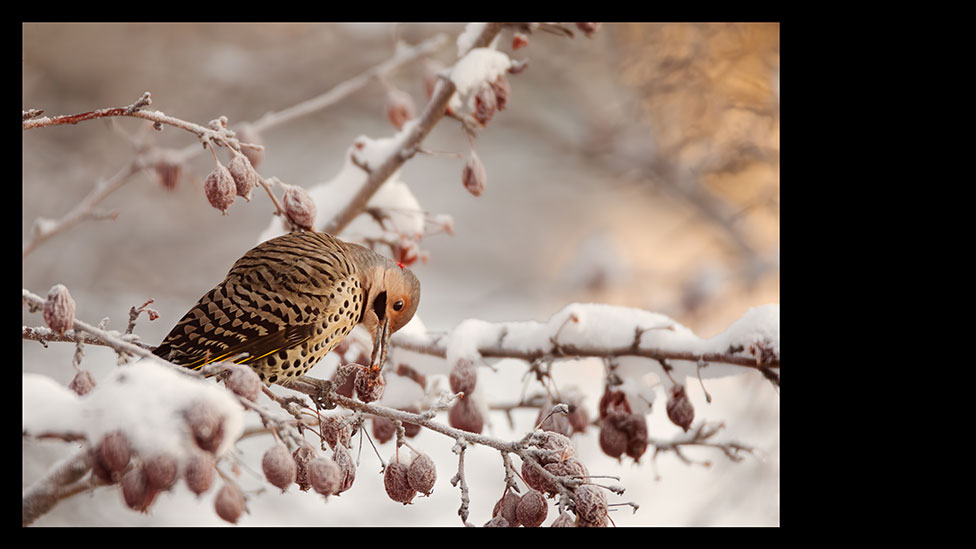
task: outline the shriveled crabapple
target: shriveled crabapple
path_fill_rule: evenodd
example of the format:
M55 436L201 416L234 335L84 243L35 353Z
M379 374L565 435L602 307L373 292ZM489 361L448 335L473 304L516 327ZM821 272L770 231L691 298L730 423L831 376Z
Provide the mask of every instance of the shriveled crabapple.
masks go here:
M674 424L679 426L687 433L694 419L694 409L688 397L683 385L675 384L670 388L669 397L667 404L667 414L669 418Z
M285 190L283 201L284 210L288 220L294 225L305 230L312 230L317 213L317 208L314 201L309 193L303 187L281 183Z
M495 93L498 110L503 110L506 108L511 89L508 81L504 74L500 74L498 78L491 83L492 88Z
M575 521L571 515L567 513L561 513L553 522L549 527L575 527Z
M299 487L301 491L308 491L311 487L308 477L308 464L316 457L314 451L310 445L306 444L302 444L291 454L296 466L296 478L295 482Z
M215 464L213 455L207 452L199 451L194 451L190 458L184 463L183 473L184 479L189 489L198 496L207 491L212 484L215 474Z
M339 492L342 486L343 476L343 472L338 464L332 459L322 457L312 460L308 465L308 479L313 489L318 493L324 496L328 496Z
M506 528L511 526L509 521L505 517L501 516L495 516L483 525L486 527L501 527Z
M43 309L43 317L46 324L55 332L62 334L73 328L76 303L65 286L61 284L56 284L50 288Z
M516 509L517 520L525 527L537 527L541 525L547 517L548 509L548 504L540 491L530 490L521 497Z
M121 481L121 486L122 492L126 505L130 508L137 511L145 512L151 504L155 498L157 491L148 481L146 473L142 467L133 467L124 475Z
M487 179L486 170L484 165L477 154L472 150L467 160L464 168L462 172L462 181L465 188L474 196L480 196L484 190Z
M161 490L167 490L172 487L176 480L178 475L178 462L174 457L166 454L157 454L144 461L143 467L146 473L147 481L151 487Z
M410 503L416 494L416 490L411 487L409 483L408 476L409 467L404 464L396 462L391 462L387 466L384 472L384 485L387 495L394 501L405 504Z
M340 444L346 446L349 444L352 435L351 428L341 417L330 416L321 419L322 425L323 435L330 448L335 448Z
M450 371L449 379L451 390L455 393L463 392L466 395L470 395L474 390L477 383L477 369L470 360L464 358L460 358Z
M339 366L334 373L331 380L335 383L342 377L342 384L335 387L336 393L349 398L353 397L355 381L358 370L361 366L357 364L345 364Z
M355 479L356 469L355 463L348 449L342 443L335 447L333 455L333 460L340 468L342 474L339 489L336 493L340 493L349 489L352 485Z
M359 367L355 380L355 387L358 398L362 401L367 403L375 401L380 399L384 392L386 384L385 379L381 372L376 372L366 366Z
M618 413L607 417L602 420L599 435L599 444L602 451L607 455L614 458L620 458L628 448L628 441L627 434L618 427L619 421L616 416L626 417L626 414Z
M484 419L481 412L472 400L472 396L456 400L449 411L448 417L449 425L457 429L480 434L484 427Z
M95 386L95 379L89 371L83 369L79 369L69 385L69 388L74 392L80 396L82 396L90 392Z
M528 461L523 461L521 468L521 476L526 485L535 490L540 491L546 491L548 487L548 482L542 473L536 467L536 466Z
M101 463L108 472L113 473L121 472L129 463L132 455L132 451L128 440L125 434L121 430L117 430L106 434L101 439L97 448L97 454L100 459Z
M252 189L258 184L258 176L246 155L242 154L236 154L228 166L228 170L235 183L237 196L244 198L246 201L250 201Z
M276 443L263 455L262 464L262 469L268 482L285 492L290 485L296 482L297 472L297 466L292 456L285 445L280 443Z
M183 412L183 416L192 433L194 440L199 448L211 453L216 452L223 440L224 432L224 418L212 404L204 400L196 400Z
M589 484L584 484L576 488L573 493L572 497L575 507L575 511L581 525L603 525L607 517L608 507L606 496L601 489L596 486Z
M491 83L485 82L477 89L474 98L474 108L472 114L474 118L483 126L487 124L493 116L497 108L497 99L495 90Z
M173 190L178 184L181 178L182 168L182 164L174 158L169 155L164 154L159 157L153 166L159 181L162 186L168 190Z
M516 527L520 525L517 516L517 508L521 500L521 496L506 488L505 494L494 505L492 513L493 517L501 516L505 518L509 526Z
M261 380L256 372L250 367L234 365L230 367L230 371L224 380L225 385L233 392L238 395L251 401L257 401L262 391L264 384Z
M216 496L214 503L215 511L219 517L228 522L235 524L246 510L244 497L240 490L233 483L225 483Z
M226 211L234 201L237 191L237 186L233 178L227 168L217 160L214 170L210 173L206 179L204 187L207 199L211 206L219 210L226 215Z
M428 496L432 493L433 487L436 481L436 467L434 462L429 455L421 453L417 455L409 466L407 477L410 487L419 493Z

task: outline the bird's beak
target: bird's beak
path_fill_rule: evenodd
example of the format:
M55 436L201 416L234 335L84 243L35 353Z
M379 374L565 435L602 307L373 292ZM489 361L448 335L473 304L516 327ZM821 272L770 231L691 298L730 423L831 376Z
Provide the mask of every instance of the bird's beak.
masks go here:
M375 372L379 372L385 363L387 356L390 338L391 334L389 329L390 323L389 316L378 326L373 338L374 342L371 358L371 370Z

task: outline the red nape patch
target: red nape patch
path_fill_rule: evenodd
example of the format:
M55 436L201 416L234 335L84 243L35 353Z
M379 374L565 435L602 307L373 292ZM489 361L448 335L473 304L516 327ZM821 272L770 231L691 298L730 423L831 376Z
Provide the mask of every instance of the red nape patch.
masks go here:
M399 268L401 268L401 270L404 270L405 267L404 266L402 263L398 262L397 265L398 263Z

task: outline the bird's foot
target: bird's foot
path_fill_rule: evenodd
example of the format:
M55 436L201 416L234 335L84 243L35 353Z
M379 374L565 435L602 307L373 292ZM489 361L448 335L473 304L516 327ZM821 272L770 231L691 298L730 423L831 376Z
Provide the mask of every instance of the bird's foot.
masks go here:
M304 376L300 376L297 380L310 385L315 388L309 395L318 408L330 410L337 406L332 398L332 394L334 386L332 381Z

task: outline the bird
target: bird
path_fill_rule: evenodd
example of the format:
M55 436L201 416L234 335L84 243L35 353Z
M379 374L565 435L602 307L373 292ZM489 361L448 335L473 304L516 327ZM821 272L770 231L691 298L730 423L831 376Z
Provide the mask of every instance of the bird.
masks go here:
M266 385L283 384L302 376L338 344L358 325L364 326L373 339L370 372L380 372L385 361L391 335L406 325L415 314L420 298L420 283L416 275L399 263L357 244L344 241L324 232L303 231L290 233L264 241L248 251L233 264L223 281L200 298L153 351L155 355L172 363L196 370L214 362L229 361L251 367Z

